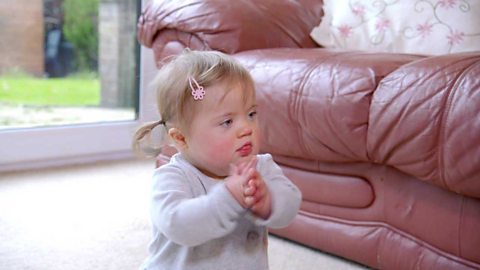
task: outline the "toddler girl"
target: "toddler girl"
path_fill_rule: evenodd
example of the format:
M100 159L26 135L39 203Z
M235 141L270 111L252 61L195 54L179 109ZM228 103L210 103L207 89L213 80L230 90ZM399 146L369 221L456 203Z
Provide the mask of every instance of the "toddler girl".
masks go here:
M299 190L285 176L269 154L259 155L259 140L255 93L253 81L247 70L228 56L219 52L186 50L161 68L154 82L161 121L144 125L135 133L134 146L138 149L142 140L157 126L162 129L178 151L167 164L157 169L154 176L151 211L153 238L149 248L150 254L142 269L193 269L197 270L206 269L268 269L267 250L267 227L277 228L287 226L295 216L299 208L301 197Z

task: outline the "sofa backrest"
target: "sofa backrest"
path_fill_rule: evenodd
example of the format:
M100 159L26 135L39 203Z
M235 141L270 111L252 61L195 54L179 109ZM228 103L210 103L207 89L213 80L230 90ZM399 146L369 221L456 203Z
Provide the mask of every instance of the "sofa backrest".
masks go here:
M194 50L217 50L231 54L242 51L257 49L279 47L306 48L319 47L310 36L310 31L321 22L323 14L323 1L317 0L300 0L296 1L286 0L249 0L241 1L207 0L200 1L192 0L183 1L180 3L176 0L165 0L161 1L151 1L147 4L138 21L138 40L146 47L154 48L157 63L161 62L166 56L178 54L183 48L188 47Z

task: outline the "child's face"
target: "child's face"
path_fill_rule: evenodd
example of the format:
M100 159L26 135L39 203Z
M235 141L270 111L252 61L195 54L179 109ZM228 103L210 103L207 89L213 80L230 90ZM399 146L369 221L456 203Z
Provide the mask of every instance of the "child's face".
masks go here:
M199 106L193 119L189 132L185 135L186 147L183 152L186 158L195 166L208 176L215 177L223 177L228 176L229 172L230 164L236 164L249 160L259 152L259 139L255 96L252 89L243 89L241 84L232 84L220 83L204 89L206 93L204 99L195 101ZM227 91L227 87L232 88Z

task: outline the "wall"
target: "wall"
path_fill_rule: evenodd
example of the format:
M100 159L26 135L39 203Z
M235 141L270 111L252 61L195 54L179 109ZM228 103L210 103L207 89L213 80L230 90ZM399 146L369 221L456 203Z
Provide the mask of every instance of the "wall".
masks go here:
M43 18L43 4L42 0L0 0L0 74L10 70L20 70L38 76L42 76L44 72L44 47L43 43L44 39Z
M105 107L134 107L136 104L136 82L135 78L136 74L135 51L136 10L137 6L136 1L126 0L104 0L100 2L99 13L99 72L101 80L101 105Z

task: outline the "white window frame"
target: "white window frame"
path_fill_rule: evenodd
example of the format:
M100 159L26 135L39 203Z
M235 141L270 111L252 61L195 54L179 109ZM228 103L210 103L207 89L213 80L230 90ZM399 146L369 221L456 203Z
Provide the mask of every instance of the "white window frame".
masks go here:
M0 131L0 172L20 170L94 162L105 160L116 160L134 157L131 147L131 141L134 131L142 122L156 120L155 98L148 85L156 71L152 50L141 46L140 53L140 78L139 111L138 120L126 121L65 126L22 129L6 129Z

